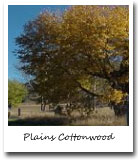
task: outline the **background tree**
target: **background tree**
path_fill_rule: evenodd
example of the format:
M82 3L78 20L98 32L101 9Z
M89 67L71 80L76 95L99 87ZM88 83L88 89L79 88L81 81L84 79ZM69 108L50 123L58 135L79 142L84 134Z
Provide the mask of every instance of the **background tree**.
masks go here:
M8 80L8 105L10 105L14 107L16 107L20 105L26 96L27 94L27 90L25 86L17 81L13 80Z

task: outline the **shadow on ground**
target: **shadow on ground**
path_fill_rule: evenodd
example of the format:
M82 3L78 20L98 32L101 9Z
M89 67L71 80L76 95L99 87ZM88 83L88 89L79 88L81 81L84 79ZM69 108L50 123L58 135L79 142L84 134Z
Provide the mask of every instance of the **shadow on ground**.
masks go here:
M37 118L35 117L33 118L26 118L22 119L10 120L8 121L8 125L11 126L60 126L65 125L63 126L68 125L70 124L70 120L68 118L54 117L39 117L41 118L37 117Z

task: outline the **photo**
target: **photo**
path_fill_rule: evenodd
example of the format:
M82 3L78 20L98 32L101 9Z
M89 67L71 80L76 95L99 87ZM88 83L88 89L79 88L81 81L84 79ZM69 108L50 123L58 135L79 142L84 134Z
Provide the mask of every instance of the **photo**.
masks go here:
M8 5L8 107L8 113L6 113L8 117L8 126L129 126L129 5Z

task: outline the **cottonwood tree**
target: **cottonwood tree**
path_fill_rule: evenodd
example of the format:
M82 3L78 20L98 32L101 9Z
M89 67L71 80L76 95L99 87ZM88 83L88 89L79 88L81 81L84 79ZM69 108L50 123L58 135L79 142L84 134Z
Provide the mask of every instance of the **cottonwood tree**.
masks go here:
M60 52L64 54L66 48L68 54L65 54L68 56L67 61L71 63L66 68L70 68L71 65L73 71L74 71L75 75L80 74L80 78L79 82L82 81L81 86L88 91L91 92L90 88L92 85L90 81L92 77L95 77L107 80L110 86L110 90L108 90L108 94L104 94L103 97L111 101L116 104L122 103L124 96L128 95L128 90L129 86L128 79L128 64L129 46L128 48L129 42L129 37L128 8L122 7L118 7L112 8L108 7L82 6L76 6L67 11L63 18L63 24L64 31L62 34L61 40L63 52ZM84 84L84 80L86 83L88 84Z
M44 12L34 20L25 25L23 34L16 39L16 42L19 48L16 52L16 54L22 63L21 70L28 74L33 76L34 90L46 100L53 101L57 103L64 100L68 100L82 93L82 92L89 96L94 97L96 96L105 101L112 102L113 105L118 106L124 103L124 99L129 93L129 82L128 80L129 66L129 13L127 7L92 6L72 6L58 17L54 13ZM104 89L99 92L99 89L94 89L95 83L94 81L97 81L97 88L102 84L106 84L106 87L100 87Z

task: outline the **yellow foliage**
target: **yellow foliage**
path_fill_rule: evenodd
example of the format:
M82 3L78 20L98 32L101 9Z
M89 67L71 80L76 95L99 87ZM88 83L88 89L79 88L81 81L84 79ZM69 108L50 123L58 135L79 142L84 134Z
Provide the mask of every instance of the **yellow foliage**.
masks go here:
M118 90L114 89L111 94L111 101L113 101L117 104L120 103L124 95L123 92Z
M109 89L107 93L106 91L106 93L101 99L101 101L109 103L110 101L116 103L114 104L118 104L121 103L123 99L127 94L128 93L125 93L120 90L114 89L110 89L110 92Z
M81 84L82 87L88 90L90 90L92 86L91 80L90 76L84 76L86 77L81 77L81 79L77 81Z

